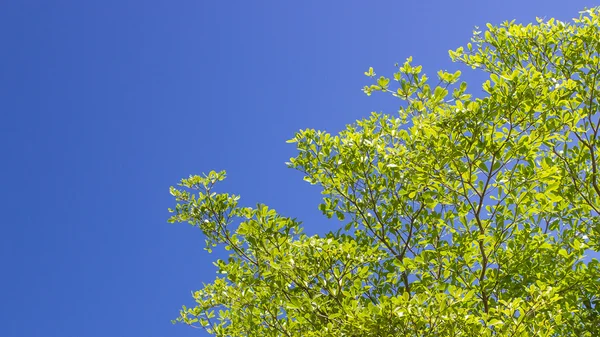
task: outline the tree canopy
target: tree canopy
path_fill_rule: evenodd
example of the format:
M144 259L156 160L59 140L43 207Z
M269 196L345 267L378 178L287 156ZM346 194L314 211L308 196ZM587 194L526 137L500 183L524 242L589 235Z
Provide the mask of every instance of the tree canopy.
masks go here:
M188 177L170 191L177 201L170 222L189 222L205 235L207 250L220 245L231 252L229 259L215 261L220 276L194 293L195 306L182 308L179 321L200 327L217 336L597 336L600 330L600 263L586 256L600 248L600 123L598 93L600 89L600 8L587 10L571 22L538 19L536 23L525 25L508 22L475 32L470 44L449 52L451 60L488 74L479 98L472 95L459 72L438 72L435 81L426 77L410 58L390 77L377 77L371 67L365 74L374 81L363 89L366 94L387 93L399 98L400 111L393 114L374 113L335 135L314 129L300 130L289 142L297 145L297 154L287 165L303 173L305 181L320 187L324 200L318 207L326 217L339 219L339 225L326 235L305 235L299 221L279 214L266 206L246 207L238 204L239 196L215 192L214 186L226 177L223 171Z

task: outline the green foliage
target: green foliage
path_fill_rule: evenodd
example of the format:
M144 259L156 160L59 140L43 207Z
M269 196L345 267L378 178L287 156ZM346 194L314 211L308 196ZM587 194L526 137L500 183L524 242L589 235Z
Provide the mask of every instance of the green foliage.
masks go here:
M482 98L474 98L460 79L461 73L440 71L435 85L408 59L391 78L375 77L372 67L365 74L376 82L364 88L364 93L387 92L401 99L398 115L375 114L351 125L337 135L315 130L300 130L290 142L296 144L299 154L288 165L304 173L306 182L319 186L324 197L320 209L326 217L339 219L340 227L323 237L304 235L298 221L282 216L262 204L252 208L238 206L238 196L215 193L212 186L226 176L223 172L191 177L170 191L178 202L170 222L188 222L202 231L209 249L220 244L232 252L228 260L215 262L221 276L194 293L195 307L182 309L179 321L202 327L217 336L597 336L600 329L600 263L584 256L600 248L599 116L600 64L600 9L591 9L569 24L552 19L525 26L509 22L475 34L470 44L449 53L452 60L489 74Z

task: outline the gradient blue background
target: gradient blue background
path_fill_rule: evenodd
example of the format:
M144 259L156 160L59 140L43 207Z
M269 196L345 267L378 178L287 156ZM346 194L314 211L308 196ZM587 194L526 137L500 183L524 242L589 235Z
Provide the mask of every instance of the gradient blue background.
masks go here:
M396 112L397 102L385 96L366 97L359 89L369 81L362 73L371 65L380 73L392 73L394 64L411 55L432 76L439 69L456 70L457 66L450 63L446 50L468 43L473 27L513 19L530 23L537 15L568 20L596 1L178 1L85 0L49 1L5 0L0 2L0 175L2 225L0 237L0 336L127 337L205 336L202 331L171 323L181 304L191 304L190 292L214 278L213 257L205 254L200 232L186 225L167 225L167 208L173 205L167 188L189 174L225 169L230 173L223 189L240 195L248 206L262 201L287 215L302 218L310 231L325 231L332 225L322 219L317 208L320 191L303 182L299 173L285 168L284 162L295 153L293 146L284 143L297 129L310 127L334 132L372 111ZM477 75L466 74L467 79L478 80Z

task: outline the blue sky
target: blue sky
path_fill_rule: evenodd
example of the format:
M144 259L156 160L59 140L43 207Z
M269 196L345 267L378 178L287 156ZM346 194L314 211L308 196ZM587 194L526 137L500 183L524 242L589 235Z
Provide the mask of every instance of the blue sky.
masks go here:
M171 323L181 304L190 304L190 292L213 279L212 256L204 254L201 233L185 224L167 225L167 208L173 205L167 188L189 174L225 169L230 174L222 189L241 195L247 205L264 202L284 214L302 219L310 232L329 229L317 210L320 191L303 182L300 173L285 168L284 162L294 155L294 146L285 143L299 128L317 128L334 132L373 111L395 112L398 103L380 94L369 98L359 91L369 80L362 74L371 65L380 73L392 73L394 64L412 56L431 76L440 69L456 70L446 51L467 43L474 26L514 19L530 23L536 16L569 20L586 6L598 5L593 1L223 1L143 1L121 0L89 1L0 1L0 154L2 230L0 241L2 276L0 280L0 336L13 337L204 336L203 332Z

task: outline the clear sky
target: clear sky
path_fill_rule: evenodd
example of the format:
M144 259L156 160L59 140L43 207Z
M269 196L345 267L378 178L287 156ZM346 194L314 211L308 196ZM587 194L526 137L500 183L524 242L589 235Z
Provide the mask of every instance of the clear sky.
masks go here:
M0 2L0 154L2 231L0 235L0 337L130 337L205 336L202 331L170 323L182 304L192 304L189 292L214 279L213 257L204 253L201 232L183 224L167 225L167 208L174 205L167 188L189 174L225 169L230 173L223 190L241 195L244 204L266 203L286 215L303 219L309 231L327 231L332 224L323 220L318 211L319 191L302 181L301 175L283 165L296 152L286 141L300 128L317 128L334 132L373 111L396 112L398 102L382 95L367 97L359 90L369 81L362 73L372 65L377 72L391 74L395 64L411 56L432 76L440 69L454 70L458 67L449 62L447 50L467 43L474 26L514 19L530 23L536 16L566 20L578 15L578 10L599 4L594 1L537 0L471 1L316 1L100 0L5 0Z

